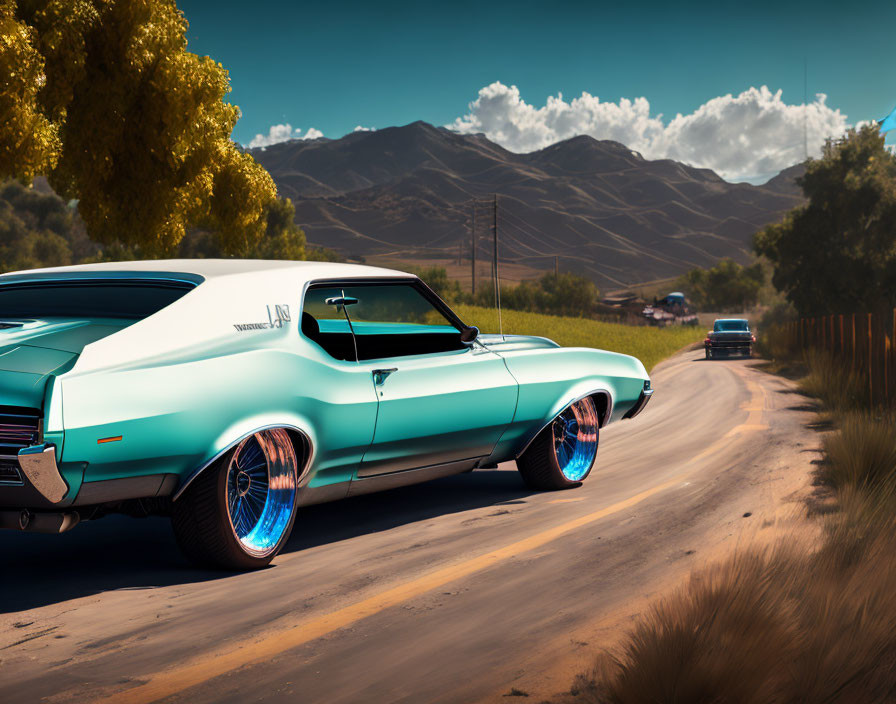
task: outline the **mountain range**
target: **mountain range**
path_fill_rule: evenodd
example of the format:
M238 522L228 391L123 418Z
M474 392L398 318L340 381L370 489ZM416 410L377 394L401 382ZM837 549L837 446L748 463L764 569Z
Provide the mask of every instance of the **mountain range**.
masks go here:
M281 194L294 200L297 219L311 243L333 248L349 258L458 261L470 257L473 202L480 201L476 215L477 257L490 262L496 193L500 263L547 270L555 265L590 276L600 287L611 288L675 276L697 266L709 266L724 256L748 263L753 233L804 201L795 180L804 167L792 167L761 186L727 182L713 172L669 160L648 160L620 143L579 136L527 154L509 152L480 134L464 135L418 121L405 126L350 134L340 139L294 140L250 152L272 175Z

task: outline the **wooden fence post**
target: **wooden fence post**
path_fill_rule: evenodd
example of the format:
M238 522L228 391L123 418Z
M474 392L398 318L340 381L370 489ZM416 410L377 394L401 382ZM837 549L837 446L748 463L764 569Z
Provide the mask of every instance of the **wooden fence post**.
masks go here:
M890 403L890 376L888 367L890 366L890 336L884 333L884 361L883 365L884 371L884 401L889 407Z
M856 334L855 317L855 313L851 313L851 367L855 372L856 366Z
M844 329L844 318L843 314L839 314L839 325L840 347L840 353L841 359L845 359L845 352ZM896 311L893 312L896 313Z
M893 349L896 347L896 308L893 309L891 336L890 353L886 356L885 364L889 367L891 383L896 382L896 350ZM894 389L896 389L896 384L894 384Z
M867 333L868 355L868 373L869 395L869 405L873 405L873 376L872 372L873 364L872 316L872 313L867 313Z

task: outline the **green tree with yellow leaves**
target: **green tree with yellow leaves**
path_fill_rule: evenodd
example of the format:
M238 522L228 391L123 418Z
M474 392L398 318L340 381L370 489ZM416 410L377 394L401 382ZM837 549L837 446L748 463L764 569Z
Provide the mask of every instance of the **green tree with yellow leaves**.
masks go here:
M190 225L214 232L222 253L248 255L258 249L273 220L281 217L284 205L276 200L276 188L269 174L229 139L240 110L223 100L230 89L227 71L214 60L187 51L185 17L169 0L0 0L0 176L29 182L38 174L45 174L53 188L66 199L76 200L91 239L113 248L136 249L149 257L174 253ZM303 235L301 248L292 246L290 255L304 250ZM282 241L296 245L296 237Z

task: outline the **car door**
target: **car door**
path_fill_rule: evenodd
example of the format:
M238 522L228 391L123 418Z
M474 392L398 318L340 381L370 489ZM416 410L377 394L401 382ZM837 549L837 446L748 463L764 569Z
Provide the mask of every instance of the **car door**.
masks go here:
M342 300L356 341L358 365L369 372L379 403L373 441L356 473L359 478L467 460L473 461L489 455L514 415L519 387L500 357L477 344L461 343L458 325L424 287L411 280L403 282L350 283L330 287L328 300Z

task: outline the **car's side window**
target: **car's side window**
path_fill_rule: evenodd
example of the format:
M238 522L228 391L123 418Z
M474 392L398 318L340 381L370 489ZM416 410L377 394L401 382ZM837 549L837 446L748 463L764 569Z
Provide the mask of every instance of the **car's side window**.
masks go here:
M326 300L343 295L340 288L321 288L311 287L306 293L301 319L301 330L305 336L322 347L329 355L337 359L348 361L356 361L355 350L350 327L341 306L327 304Z
M466 349L460 338L460 331L423 294L414 284L410 283L383 283L313 286L307 291L302 318L302 332L338 359L354 359L356 345L358 360L364 360Z

